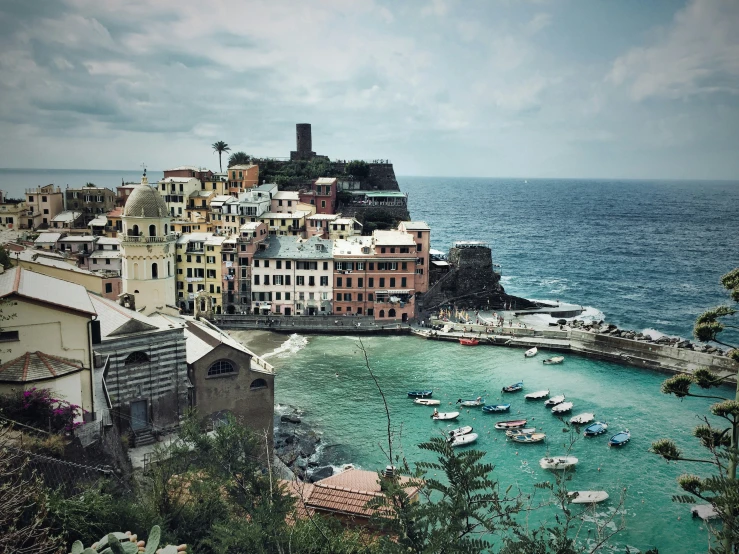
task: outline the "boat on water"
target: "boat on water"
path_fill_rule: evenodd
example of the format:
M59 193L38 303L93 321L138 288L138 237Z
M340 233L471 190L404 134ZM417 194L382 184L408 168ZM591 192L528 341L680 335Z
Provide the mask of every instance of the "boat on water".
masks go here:
M583 432L584 436L596 436L605 433L608 428L608 424L605 422L595 422L586 427Z
M506 431L505 433L507 437L511 437L515 435L526 434L531 434L537 431L535 427L533 428L525 428L511 429Z
M452 447L458 447L463 446L474 443L478 438L478 433L468 433L470 434L459 435L454 437L450 437L449 442Z
M541 390L543 391L538 391L530 393L525 395L524 398L528 400L538 400L543 399L549 396L550 391L548 390Z
M563 402L556 405L551 409L552 414L561 414L566 413L572 410L573 406L573 402Z
M450 431L448 433L449 438L450 437L454 437L471 433L473 431L473 427L471 426L464 426Z
M609 446L618 447L622 446L629 442L631 436L629 430L624 430L612 436L609 440Z
M570 456L557 456L555 457L545 457L540 460L540 466L544 469L550 469L555 470L573 468L578 462L578 458Z
M516 383L502 388L502 392L506 393L510 393L517 392L523 389L523 381Z
M472 400L466 400L458 399L457 403L462 407L477 407L485 405L485 399L481 397L477 397L476 399Z
M544 405L547 407L552 407L557 405L560 404L565 401L565 395L559 395L552 397L545 401Z
M479 344L479 340L475 338L461 338L459 341L461 345L468 346L475 346Z
M483 406L482 411L486 413L494 413L505 412L509 411L511 404L498 404L496 405L489 405Z
M564 361L564 357L562 356L555 356L550 358L549 358L542 361L543 364L548 365L560 364Z
M525 352L524 355L526 357L531 357L535 356L538 352L538 348L537 347L533 347Z
M417 398L429 398L432 396L433 392L432 390L417 390L415 391L410 391L407 393L408 397Z
M460 414L460 412L439 412L435 411L431 416L433 420L453 420L457 418Z
M440 400L425 398L417 398L414 400L414 404L422 405L427 406L436 406L440 405Z
M502 421L495 424L495 428L500 430L501 429L510 429L521 428L525 426L527 422L527 419L521 419L515 420Z
M546 438L546 433L532 433L530 434L520 434L509 437L509 439L515 442L520 443L536 443L544 441Z
M567 492L571 503L576 504L593 504L602 502L608 499L609 497L608 493L604 491L594 491L587 490L583 491L575 491Z
M572 424L582 425L583 424L587 424L594 421L595 413L582 413L577 415L570 418L569 422Z

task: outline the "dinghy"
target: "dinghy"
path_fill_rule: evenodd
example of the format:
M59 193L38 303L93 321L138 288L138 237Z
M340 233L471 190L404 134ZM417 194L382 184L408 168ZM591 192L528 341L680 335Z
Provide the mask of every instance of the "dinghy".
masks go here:
M532 433L530 434L518 434L508 438L513 441L519 443L534 443L541 442L546 439L546 433Z
M502 421L495 424L495 428L500 430L521 428L525 426L528 420L525 419L519 419L521 420L516 420Z
M608 424L605 422L595 422L585 428L583 432L584 436L596 436L605 433L608 428Z
M418 390L416 391L410 391L407 393L408 397L417 398L428 398L432 396L433 391L431 390Z
M523 382L519 382L514 384L513 384L502 388L502 392L507 393L511 393L520 391L523 387Z
M554 470L567 469L574 467L578 462L578 458L570 456L559 456L555 457L545 457L540 460L540 466L544 469L550 469Z
M547 407L552 407L557 405L560 404L565 401L565 395L559 395L551 398L545 401L544 405Z
M448 436L450 437L454 437L471 433L473 431L473 427L471 426L465 426L450 431L448 432Z
M525 357L531 357L535 356L538 352L538 348L536 347L534 347L528 350L524 353Z
M511 404L499 404L497 405L489 405L483 406L482 411L486 413L490 413L505 412L509 411Z
M478 399L470 400L462 400L460 399L456 402L462 407L477 407L481 406L485 404L485 399L481 397L476 398Z
M449 438L449 442L452 447L458 447L467 445L472 443L476 441L478 437L478 433L470 433L466 434L457 436Z
M527 434L531 434L537 431L535 427L533 428L524 428L507 430L505 433L507 437L511 437L516 435Z
M563 402L556 405L551 409L552 414L562 414L571 411L573 404L572 402Z
M609 446L619 447L624 445L630 441L630 434L629 430L625 430L618 433L612 436L609 440Z
M556 356L543 360L543 364L548 365L560 364L564 361L564 357L562 356Z
M526 394L524 398L528 400L538 400L546 398L549 394L550 390L544 390L540 391L537 391L532 393Z
M609 497L608 493L604 491L592 491L587 490L583 491L572 491L567 493L570 498L570 502L574 504L593 504L602 502L608 499Z
M475 346L479 344L479 343L478 339L472 338L461 338L459 341L461 345L470 346Z
M431 415L432 419L437 420L453 420L457 418L460 414L459 412L436 412Z
M414 404L417 404L427 406L436 406L440 405L440 400L424 398L417 398L414 400Z
M582 425L583 424L587 424L593 421L595 414L591 413L582 413L577 415L570 418L569 422L572 424Z

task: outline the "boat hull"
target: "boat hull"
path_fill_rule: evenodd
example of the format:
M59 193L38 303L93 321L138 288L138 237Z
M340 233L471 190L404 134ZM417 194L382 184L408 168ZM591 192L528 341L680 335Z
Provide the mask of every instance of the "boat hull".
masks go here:
M576 457L566 456L561 456L559 457L545 457L540 460L540 466L544 469L559 470L573 468L578 463L578 459Z
M424 390L422 391L410 391L407 393L408 397L415 398L429 398L432 396L433 392L432 390Z
M521 428L525 426L528 420L511 420L499 422L495 424L495 428L500 430Z
M573 491L568 493L571 503L576 504L593 504L602 502L608 499L609 497L608 493L604 491Z
M470 434L461 435L451 438L450 443L451 447L459 447L471 444L475 442L478 438L478 433L468 433Z
M533 434L519 435L515 435L509 438L511 441L522 444L526 444L542 442L546 439L546 434L542 433L531 433Z
M414 400L414 404L422 405L427 406L436 406L440 405L440 400L431 399L425 398L417 398Z
M457 419L460 414L459 412L439 412L439 413L431 415L432 419L437 420L452 420Z
M541 400L547 398L549 395L550 390L545 390L547 391L537 391L532 393L526 394L524 398L527 400Z
M506 412L510 410L510 404L506 404L504 405L495 405L483 406L482 411L486 413L495 413Z

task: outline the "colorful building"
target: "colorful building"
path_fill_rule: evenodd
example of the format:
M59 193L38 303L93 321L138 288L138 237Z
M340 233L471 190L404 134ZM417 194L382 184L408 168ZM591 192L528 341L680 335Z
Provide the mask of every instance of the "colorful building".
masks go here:
M47 229L50 225L53 218L64 210L64 201L63 194L60 188L50 184L39 188L29 189L25 190L26 204L28 208L26 227L30 229Z
M177 305L183 313L194 313L196 298L199 291L204 291L211 301L211 306L214 313L218 314L222 313L222 245L226 238L209 233L182 234L177 240Z
M257 186L259 182L259 166L255 164L242 164L229 167L227 171L228 177L228 194L237 196L246 190Z

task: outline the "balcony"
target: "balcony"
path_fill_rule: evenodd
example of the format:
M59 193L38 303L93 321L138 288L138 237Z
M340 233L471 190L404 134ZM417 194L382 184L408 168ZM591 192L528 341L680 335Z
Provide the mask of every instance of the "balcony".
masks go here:
M160 243L173 242L177 239L174 235L160 236L142 236L124 235L120 235L121 241L123 243Z

